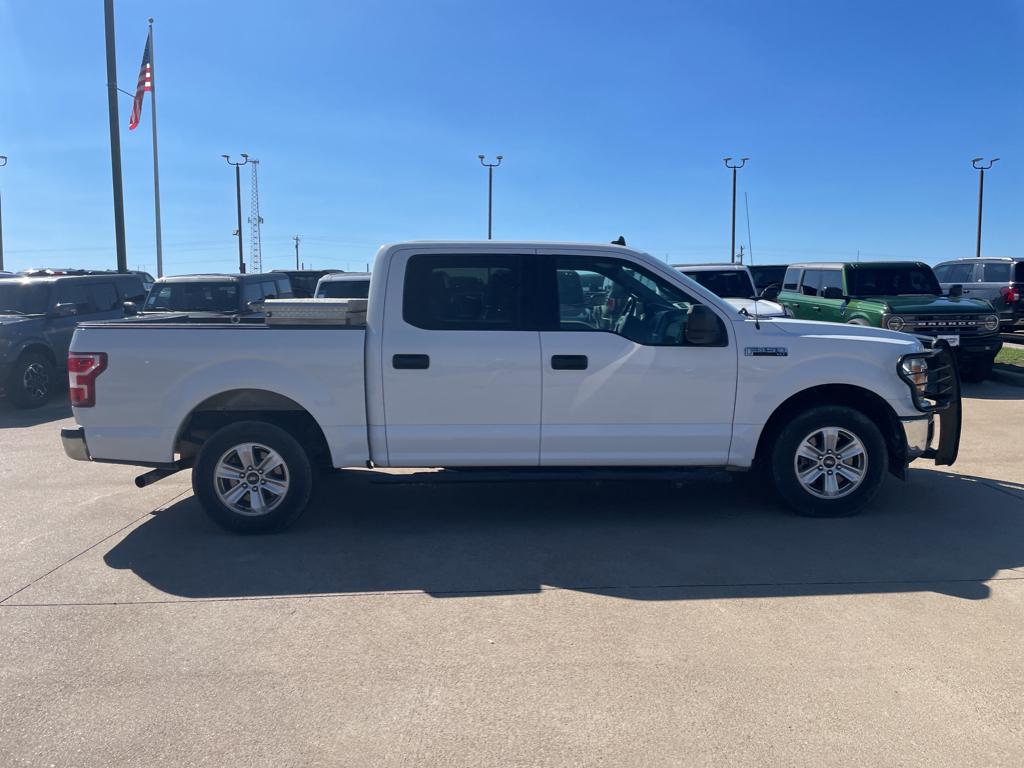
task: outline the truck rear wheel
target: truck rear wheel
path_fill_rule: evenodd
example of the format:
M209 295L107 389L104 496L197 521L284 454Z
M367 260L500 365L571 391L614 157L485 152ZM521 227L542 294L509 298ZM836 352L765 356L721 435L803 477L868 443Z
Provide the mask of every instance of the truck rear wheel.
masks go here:
M193 469L192 482L194 493L209 516L222 526L236 532L251 533L282 529L295 520L306 508L313 490L313 472L309 456L290 433L272 424L256 421L241 421L221 428L203 444Z
M888 463L888 455L884 438L875 423L859 411L843 406L822 406L811 409L790 421L775 441L771 457L774 483L782 498L800 515L816 517L839 517L855 514L866 506L880 489Z

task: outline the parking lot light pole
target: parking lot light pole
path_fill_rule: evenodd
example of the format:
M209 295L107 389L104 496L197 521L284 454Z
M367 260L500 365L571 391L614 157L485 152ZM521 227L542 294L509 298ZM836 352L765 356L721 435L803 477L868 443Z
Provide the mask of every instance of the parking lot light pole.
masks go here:
M976 247L976 258L980 258L981 254L982 220L984 182L985 171L991 169L993 165L1000 158L996 158L986 161L980 157L972 159L972 166L979 171L979 185L978 208L977 232Z
M4 267L3 236L2 221L2 194L0 194L0 271L3 271ZM0 168L6 165L8 160L7 156L0 155Z
M244 258L242 238L241 198L240 187L240 167L248 163L248 155L241 152L242 162L233 162L228 154L222 155L229 165L234 166L235 170L236 190L237 222L238 227L235 234L238 238L239 273L244 275L246 271Z
M492 240L492 212L493 190L493 169L501 165L503 159L503 155L496 155L497 162L490 164L485 162L485 156L481 154L478 157L481 165L488 169L488 230L487 239Z
M738 164L731 164L733 157L725 157L724 162L726 167L732 170L732 208L731 231L730 263L735 263L736 252L735 245L736 205L737 175L737 170L743 167L749 158L745 157L741 158Z

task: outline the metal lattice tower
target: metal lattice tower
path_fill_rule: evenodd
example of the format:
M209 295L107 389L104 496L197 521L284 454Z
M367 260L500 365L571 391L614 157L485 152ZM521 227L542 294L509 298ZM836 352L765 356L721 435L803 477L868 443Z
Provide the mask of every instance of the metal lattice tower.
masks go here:
M250 226L250 249L249 270L252 274L262 272L261 245L261 233L260 226L263 222L259 209L258 170L259 160L251 159L247 162L252 165L251 178L251 203L249 220Z

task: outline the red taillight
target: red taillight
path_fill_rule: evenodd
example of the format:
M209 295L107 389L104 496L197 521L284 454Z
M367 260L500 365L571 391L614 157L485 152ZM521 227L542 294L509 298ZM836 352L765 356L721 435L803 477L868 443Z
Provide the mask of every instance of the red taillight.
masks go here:
M96 394L95 379L107 368L107 353L85 353L69 352L67 364L69 380L69 392L72 405L78 407L91 407L95 405Z
M1004 299L1007 304L1013 303L1021 299L1021 293L1015 286L1009 286L1001 289L1001 293Z

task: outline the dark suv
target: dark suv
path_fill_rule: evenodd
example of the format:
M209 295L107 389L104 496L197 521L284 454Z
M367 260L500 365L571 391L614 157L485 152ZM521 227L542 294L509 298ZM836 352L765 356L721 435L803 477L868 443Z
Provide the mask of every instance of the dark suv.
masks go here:
M23 408L37 407L50 399L57 387L59 377L66 368L66 359L72 335L78 322L120 318L125 317L125 302L141 303L146 298L141 279L135 274L102 273L94 275L17 278L0 281L0 384L14 405Z
M933 268L942 288L948 291L956 285L962 285L962 295L990 302L997 311L1003 331L1024 330L1024 258L964 258L940 263Z
M250 304L268 298L292 298L292 290L288 276L282 273L256 273L252 274L200 274L157 278L142 308L143 314L174 312L209 318L215 316L248 315L257 313Z

